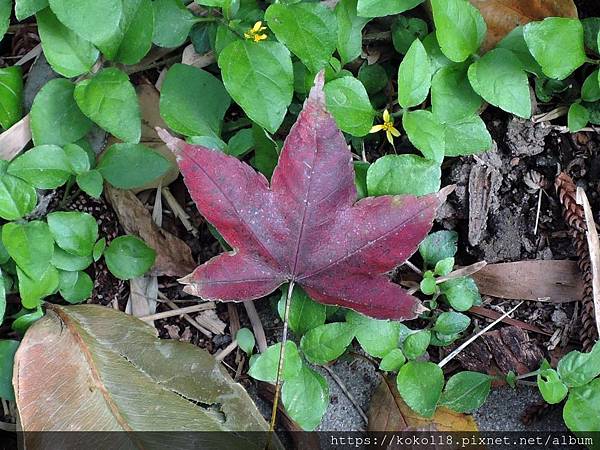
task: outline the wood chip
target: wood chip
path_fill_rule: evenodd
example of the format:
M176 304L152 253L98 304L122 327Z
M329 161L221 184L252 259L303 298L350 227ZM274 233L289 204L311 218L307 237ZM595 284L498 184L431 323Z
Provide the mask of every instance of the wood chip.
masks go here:
M501 183L501 176L499 171L491 165L485 164L482 160L478 160L472 167L469 176L469 182L468 186L469 194L469 220L468 239L470 244L474 246L480 243L484 231L487 227L487 220L492 200L499 188Z

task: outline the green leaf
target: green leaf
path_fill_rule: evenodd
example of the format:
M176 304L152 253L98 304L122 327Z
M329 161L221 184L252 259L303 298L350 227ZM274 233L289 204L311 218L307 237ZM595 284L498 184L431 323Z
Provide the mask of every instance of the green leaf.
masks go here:
M380 370L388 372L396 372L406 363L406 358L400 349L396 348L386 354L381 361L379 367Z
M473 115L481 108L483 101L481 97L474 91L469 82L467 74L469 64L461 63L463 64L451 64L441 68L437 72L433 77L431 84L431 96L432 112L435 117L442 122L452 122L459 121Z
M194 16L185 6L181 0L153 0L155 24L152 42L158 46L167 48L180 46L186 39L196 21Z
M40 11L48 6L48 0L15 0L15 15L18 21L22 21Z
M354 329L355 336L363 349L370 355L376 357L383 357L399 345L401 323L385 320L379 320L371 318L350 310L346 315L346 320Z
M517 116L528 119L531 115L531 102L528 78L519 61L515 58L511 51L501 48L497 48L487 53L470 67L468 71L468 78L474 90L489 103Z
M517 57L525 71L532 73L539 77L543 76L542 69L530 52L525 41L523 33L523 26L519 26L514 29L497 44L497 47L509 50Z
M51 233L57 245L67 252L80 256L91 256L94 245L98 237L98 225L95 218L90 214L82 212L54 212L47 215L47 222Z
M362 31L365 25L368 23L369 19L357 16L357 0L342 0L335 6L335 13L338 25L337 46L338 53L340 57L342 65L344 65L360 56L362 51Z
M381 64L373 64L363 63L360 68L358 74L358 79L364 86L367 92L371 95L375 94L383 90L389 84L389 76Z
M397 387L400 394L409 407L419 414L425 417L432 417L435 411L436 406L440 398L444 384L444 376L442 371L436 364L429 362L424 362L410 361L401 367L397 379Z
M358 0L358 14L363 17L380 17L390 15L398 14L414 8L425 1L423 0Z
M272 133L276 132L282 122L293 96L293 68L289 52L283 44L276 42L261 42L257 43L246 40L232 42L219 55L218 63L222 71L223 83L234 101L240 105L249 118Z
M596 17L588 17L581 20L582 25L584 30L584 43L586 48L599 55L598 41L598 37L600 33L600 18Z
M110 38L118 28L123 9L121 0L79 0L75 3L70 0L49 0L50 7L60 22L86 40L95 43L103 42Z
M59 276L56 268L52 266L48 266L45 272L38 278L31 278L17 266L17 273L19 285L19 292L21 299L21 304L26 308L31 309L39 306L43 298L56 292L59 284Z
M62 148L56 145L41 145L31 149L14 159L8 167L7 172L11 175L18 177L26 181L35 187L41 189L54 189L64 184L73 174L72 169L66 154Z
M247 355L252 355L255 344L254 334L247 328L240 328L236 334L236 338L238 345Z
M94 198L99 198L103 190L103 178L101 174L98 170L91 170L77 175L76 180L77 184L81 190L90 196Z
M463 371L452 376L448 381L441 397L440 404L460 413L466 413L471 412L479 408L485 401L489 394L493 377L482 373L467 371Z
M354 337L354 330L353 326L347 323L335 322L337 323L324 324L310 330L302 337L300 346L306 358L313 364L325 364L336 359L343 354Z
M151 268L154 263L156 256L155 250L147 246L144 241L134 236L129 235L118 237L111 242L104 252L104 257L109 270L114 275L119 279L126 280L138 277L143 275Z
M66 144L63 149L66 155L73 173L80 174L86 172L90 169L90 160L87 153L83 148L76 144Z
M224 115L230 105L231 100L221 81L207 71L183 64L174 64L167 72L161 89L160 102L160 114L171 129L186 136L219 135Z
M343 131L355 136L364 136L368 134L372 126L375 113L370 102L368 95L364 87L360 81L353 77L342 77L326 83L324 88L326 99L327 108L334 118L339 128Z
M38 29L45 57L54 71L68 78L77 76L88 72L98 58L99 52L92 43L83 39L79 35L62 24L56 17L48 7L36 14Z
M584 101L593 102L600 100L600 86L599 81L600 75L600 71L596 68L586 79L583 84L581 91L581 96Z
M561 379L568 387L576 387L584 385L588 383L593 379L600 375L600 341L597 341L590 353L582 353L578 351L572 351L566 355L558 362L557 369Z
M14 402L15 398L13 389L12 380L14 361L14 356L20 344L20 341L10 340L0 340L0 398Z
M440 45L442 52L451 60L455 62L460 62L464 61L471 55L476 53L485 37L487 29L485 22L478 9L476 8L466 0L431 0L431 5L436 32L437 39Z
M126 64L136 64L147 54L152 45L152 40L154 29L154 15L153 2L150 0L123 0L123 10L118 27L110 38L101 42L97 42L97 45L107 59Z
M452 272L455 263L454 258L455 257L447 257L449 258L445 258L437 263L434 270L435 275L440 276L445 276Z
M49 268L54 249L54 242L48 226L45 222L37 221L32 221L25 224L20 224L12 222L5 224L2 228L2 241L8 253L18 266L25 274L34 279L40 279Z
M407 359L411 360L417 358L425 353L430 343L431 338L431 334L429 330L421 330L407 336L403 343L403 352Z
M443 53L439 45L435 32L432 32L424 38L423 43L429 57L432 69L432 73L434 74L441 68L447 65L453 64L453 62L446 57Z
M456 254L457 248L458 234L454 231L440 231L429 234L419 245L419 252L427 267L433 267L440 261L448 257L452 257Z
M254 123L252 128L253 132L254 145L255 147L253 165L263 174L270 179L276 165L277 165L279 154L277 145L264 129Z
M60 282L59 283L59 291L62 297L68 302L72 304L80 303L91 297L94 284L90 277L87 273L81 271L77 272L68 272L62 271L59 275Z
M172 163L161 154L154 150L141 144L119 143L111 146L104 152L98 164L97 169L108 183L116 187L122 189L131 189L145 185L161 177L172 167Z
M305 431L313 431L320 423L326 411L329 404L329 387L324 377L306 366L302 366L298 374L284 383L282 390L282 401L290 417Z
M280 355L281 343L277 343L268 347L265 351L258 356L250 366L248 373L254 379L268 382L275 383L277 376L278 363ZM282 378L286 382L292 379L298 375L302 367L302 361L300 357L295 343L291 341L287 341L285 346L284 363Z
M2 269L0 269L0 324L3 324L6 308L6 284L5 277L2 272Z
M293 290L291 300L288 324L291 330L299 336L303 335L310 330L324 324L326 319L326 306L312 300L300 286L296 285ZM284 319L285 301L287 297L287 286L282 288L282 295L278 305L278 311L281 318Z
M367 174L367 187L369 196L394 195L409 194L418 196L436 192L439 190L441 182L441 168L439 163L416 155L406 154L402 155L386 155L377 159L369 168Z
M422 293L426 295L432 295L436 293L437 291L437 284L435 278L432 276L425 276L421 281L419 286Z
M444 124L445 148L445 156L464 156L481 153L491 149L492 145L492 139L483 120L478 115L474 115L455 122Z
M470 318L463 314L455 312L442 312L436 320L433 330L442 334L449 335L459 333L467 329L470 324Z
M600 431L600 377L587 385L575 388L570 390L569 397L563 409L563 418L565 423L570 430L574 432L596 432Z
M440 163L443 159L445 150L445 128L433 115L430 111L422 110L417 110L413 111L407 111L403 114L402 123L405 131L410 141L426 158Z
M75 87L71 82L65 79L60 78L48 81L38 93L34 99L30 114L30 123L33 141L35 145L51 144L63 145L77 141L86 135L91 128L93 124L80 110L73 97Z
M55 246L51 261L51 264L58 269L66 271L78 271L87 269L93 261L91 255L79 256L67 252L57 246Z
M140 109L137 96L134 88L130 82L127 74L116 68L102 69L94 78L78 82L74 92L74 98L82 112L101 127L116 137L126 142L138 143L140 139L141 129Z
M106 240L105 238L101 238L96 242L94 246L92 255L94 261L98 261L102 255L105 249L106 245Z
M404 108L408 108L421 104L427 97L431 84L432 73L429 58L423 45L419 39L415 39L401 63L398 72L398 98L400 106Z
M37 194L35 188L28 183L16 177L6 174L4 170L0 170L0 217L6 220L16 220L21 218L32 212L35 208L37 203Z
M582 23L577 19L554 17L549 17L540 22L530 22L524 26L524 38L531 53L542 68L544 74L551 78L562 80L566 78L584 63L586 59L584 44L584 35Z
M22 70L19 65L0 69L0 127L6 129L10 128L14 124L20 120L22 115L23 89Z
M423 20L418 18L399 16L393 24L391 29L394 48L401 54L406 54L413 43L416 39L423 40L427 34L428 30L427 23Z
M33 312L27 313L25 312L28 311L24 309L20 311L19 315L12 324L11 327L14 331L21 335L24 335L28 328L32 325L44 315L39 305Z
M360 161L354 161L353 163L355 175L355 183L357 190L357 199L359 200L368 196L367 187L367 176L370 165L368 162Z
M439 287L452 307L453 308L458 311L466 311L474 305L479 303L481 299L477 286L472 278L468 277L460 277L451 279L440 284Z
M10 20L12 8L12 0L0 0L0 41L3 38L10 24Z
M241 159L244 156L252 150L254 146L253 130L250 128L239 130L234 136L233 135L230 139L227 145L226 153Z
M279 41L283 44L302 61L311 72L315 73L322 69L328 62L338 42L336 17L332 10L318 3L299 3L291 5L279 4L270 5L265 14L265 19Z
M574 133L580 130L585 127L588 123L590 118L590 113L587 108L586 108L579 103L572 103L568 111L568 127L570 132Z
M541 394L545 401L550 404L555 404L560 402L567 396L568 388L561 380L557 372L551 368L545 359L540 372L537 376L537 384Z

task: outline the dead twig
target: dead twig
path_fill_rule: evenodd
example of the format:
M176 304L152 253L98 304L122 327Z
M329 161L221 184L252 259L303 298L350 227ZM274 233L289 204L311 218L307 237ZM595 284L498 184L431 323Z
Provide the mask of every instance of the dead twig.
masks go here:
M523 304L523 302L521 302L484 328L470 338L454 350L437 364L441 368L453 359L463 350L479 337L488 331L501 321L506 317L507 317Z
M162 312L141 317L138 319L148 322L152 322L156 320L177 316L181 316L188 313L203 311L209 309L214 309L214 303L201 303L196 305L180 308L174 304L175 308L170 311L166 311Z
M267 347L267 343L265 334L263 326L259 316L254 305L253 301L247 301L243 303L249 319L253 329L253 332L255 336L258 348L261 353L265 351Z
M220 362L238 347L238 341L234 339L230 344L215 355L215 359Z

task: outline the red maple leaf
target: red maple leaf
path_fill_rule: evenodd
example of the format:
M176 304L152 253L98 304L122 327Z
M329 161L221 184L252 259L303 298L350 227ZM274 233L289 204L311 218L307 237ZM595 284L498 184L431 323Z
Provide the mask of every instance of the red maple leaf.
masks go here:
M265 297L286 282L298 283L317 302L346 307L376 318L401 320L414 318L424 309L417 299L389 280L386 274L413 254L430 229L436 210L445 197L445 193L422 196L385 196L366 198L357 202L351 153L345 140L325 106L322 74L320 74L303 109L285 142L270 184L264 176L245 163L220 151L188 144L159 129L161 137L175 153L187 187L200 212L221 234L234 250L214 257L181 280L187 293L209 300L242 301Z

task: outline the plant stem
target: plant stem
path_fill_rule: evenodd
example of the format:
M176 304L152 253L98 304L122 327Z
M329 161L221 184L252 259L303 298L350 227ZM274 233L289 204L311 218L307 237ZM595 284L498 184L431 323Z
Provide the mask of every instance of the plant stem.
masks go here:
M270 446L271 436L274 431L278 405L281 388L281 378L283 373L284 365L285 350L287 339L288 325L292 292L294 287L294 281L290 281L285 302L284 325L278 364L274 398L269 433L269 440L267 448Z
M522 380L522 379L531 377L536 376L539 374L540 370L539 369L522 375L519 375L514 379L518 380Z

